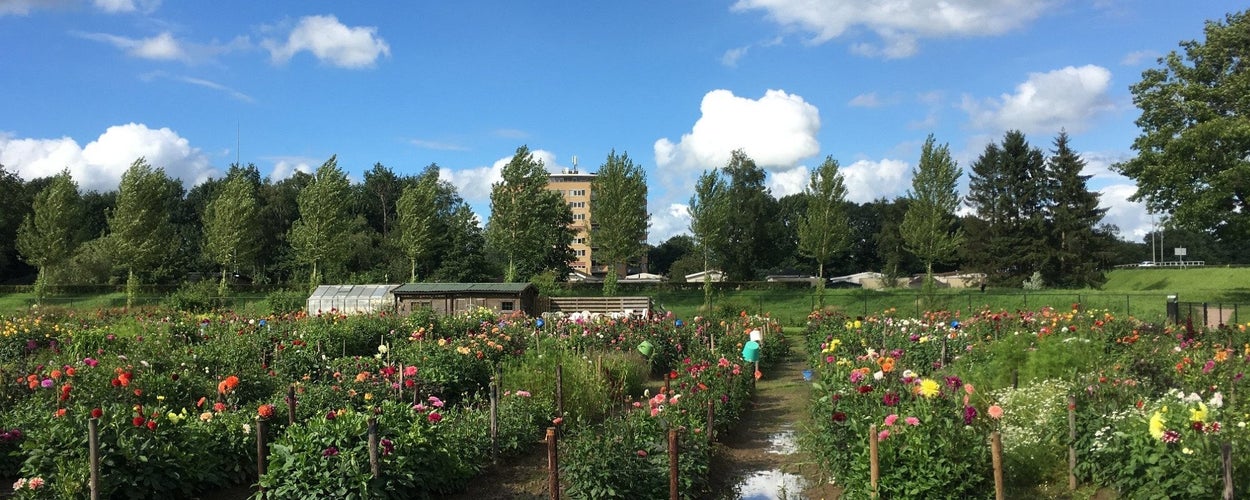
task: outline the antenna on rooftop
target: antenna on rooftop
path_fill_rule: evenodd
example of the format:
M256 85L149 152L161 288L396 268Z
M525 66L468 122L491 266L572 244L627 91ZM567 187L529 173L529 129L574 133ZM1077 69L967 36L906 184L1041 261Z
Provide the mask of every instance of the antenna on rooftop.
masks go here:
M577 162L578 160L576 155L572 155L572 169L573 173L577 173Z

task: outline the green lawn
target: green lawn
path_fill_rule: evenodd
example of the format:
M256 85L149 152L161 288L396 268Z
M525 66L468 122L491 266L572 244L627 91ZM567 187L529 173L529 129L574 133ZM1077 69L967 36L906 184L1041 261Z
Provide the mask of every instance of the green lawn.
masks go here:
M1158 319L1164 317L1167 295L1177 295L1180 301L1250 305L1250 268L1214 268L1164 269L1121 269L1108 272L1108 281L1101 289L1024 291L1010 288L992 288L983 293L975 289L940 290L931 299L922 296L919 290L907 289L878 291L857 289L830 289L826 291L825 306L852 315L868 315L892 308L900 315L915 316L932 309L947 309L965 312L987 308L998 310L1038 309L1044 306L1065 309L1078 302L1087 308L1107 309L1116 314L1130 314L1143 319ZM807 316L820 302L813 289L745 290L717 291L713 298L713 308L720 312L768 313L786 325L803 325ZM703 291L676 291L659 289L649 292L658 306L684 318L707 313L702 310ZM125 296L121 292L90 296L53 297L44 301L45 305L89 309L125 306ZM26 293L0 294L0 314L28 309L34 302L33 295ZM234 306L239 311L263 311L258 305L265 297L238 297ZM139 305L155 304L164 299L160 296L146 296L139 299Z

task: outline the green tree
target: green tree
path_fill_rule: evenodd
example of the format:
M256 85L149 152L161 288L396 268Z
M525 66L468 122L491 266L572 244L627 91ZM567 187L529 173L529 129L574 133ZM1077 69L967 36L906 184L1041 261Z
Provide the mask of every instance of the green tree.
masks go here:
M643 255L648 224L646 176L641 166L634 164L627 153L617 155L613 149L601 166L592 183L591 212L594 224L590 235L591 244L596 247L595 255L608 265L608 272L604 282L603 292L606 297L616 295L618 267Z
M571 254L570 244L574 236L571 229L572 213L559 193L547 190L548 175L541 160L535 159L527 146L521 146L502 170L502 181L493 184L491 194L491 216L486 229L486 239L491 248L504 258L504 282L517 282L545 269L559 267L567 270ZM558 276L567 276L566 271Z
M962 233L954 228L955 215L960 199L957 189L958 179L963 173L951 156L947 145L936 146L935 138L931 133L924 143L917 168L913 170L912 187L908 195L910 202L899 229L906 250L925 263L925 289L931 292L933 288L933 263L952 259L962 243Z
M203 213L203 253L220 267L219 295L224 296L227 291L229 271L238 274L240 263L251 263L256 253L260 236L259 206L255 186L245 175L240 174L226 177L214 199L208 203Z
M478 223L478 218L467 204L460 203L455 205L448 214L444 224L446 237L443 257L439 266L432 274L434 281L445 282L480 282L489 281L498 275L498 270L485 256L486 241L483 231Z
M1049 207L1049 195L1053 190L1045 168L1045 158L1040 150L1029 145L1023 133L1014 130L1006 133L1001 145L990 143L972 165L969 193L965 201L984 224L967 225L967 245L964 251L969 263L986 273L992 282L999 284L1019 283L1042 268L1049 252L1046 214Z
M293 280L297 273L302 270L288 237L294 222L300 218L299 201L299 194L314 181L313 175L302 171L295 171L291 177L277 181L268 179L258 187L261 203L261 245L256 259L257 263L256 276L263 282L287 282Z
M410 281L417 282L417 263L431 254L435 246L434 236L439 208L436 204L437 198L437 172L432 176L423 176L415 183L404 188L397 204L398 210L396 224L402 251L408 257L410 266Z
M727 185L716 170L703 172L696 183L695 192L690 200L688 210L690 217L690 229L702 258L702 269L704 273L704 308L710 310L712 288L710 274L713 264L719 263L721 250L728 235L729 211Z
M22 266L15 243L18 231L25 217L31 210L31 205L34 194L39 192L43 187L36 182L24 183L16 173L6 170L4 165L0 164L0 275L12 276L26 273L25 269L16 269Z
M782 258L776 254L776 238L784 234L777 220L777 204L764 185L765 173L743 150L735 150L722 172L727 179L726 197L733 205L733 210L728 211L728 223L726 227L726 237L717 253L721 255L725 273L732 279L742 281L756 279L759 269L771 267Z
M1054 189L1052 193L1051 230L1053 252L1050 265L1042 271L1046 282L1069 288L1100 286L1106 280L1100 268L1106 261L1113 245L1098 229L1107 210L1099 207L1099 194L1088 190L1087 181L1093 176L1081 174L1087 163L1070 148L1067 133L1062 131L1054 140L1054 149L1047 162L1047 168L1054 183Z
M350 213L350 184L344 172L337 167L337 156L333 156L317 169L312 181L298 194L299 219L292 224L288 237L297 259L311 268L309 280L310 287L315 288L321 281L321 273L326 269L342 263L346 256L355 222Z
M672 281L679 281L676 279L685 275L670 274L670 269L676 261L689 254L697 254L697 246L693 237L686 234L680 234L671 237L664 242L648 251L648 265L651 272L663 275L668 275Z
M1223 22L1208 21L1205 26L1205 41L1190 40L1179 43L1184 54L1173 51L1159 60L1160 67L1143 72L1141 81L1131 87L1134 102L1143 112L1136 122L1141 132L1131 145L1138 155L1134 158L1115 165L1113 169L1137 182L1137 190L1131 199L1144 202L1150 211L1169 215L1174 224L1192 229L1212 231L1224 239L1245 241L1250 235L1250 98L1250 75L1245 62L1250 59L1250 11L1227 14Z
M38 299L44 298L49 281L49 268L65 265L80 243L77 225L82 217L81 200L77 185L66 169L52 178L50 183L34 197L33 212L27 215L17 231L16 246L25 261L38 268L35 291Z
M825 265L837 254L848 248L850 230L848 217L845 210L846 190L838 163L829 155L816 170L811 173L809 183L805 190L808 200L806 215L798 221L799 250L803 255L813 258L817 264L817 274L820 279L817 283L817 293L820 307L824 305L825 277L824 273Z
M380 163L375 163L372 169L364 173L364 181L361 187L364 193L362 211L369 226L379 233L384 240L388 238L393 227L397 222L397 204L406 187L404 180L395 174L394 171Z
M122 176L117 196L116 207L108 221L113 250L127 272L127 307L132 306L140 284L139 269L151 273L169 254L174 232L169 212L173 195L170 179L162 169L150 166L144 158L138 158Z

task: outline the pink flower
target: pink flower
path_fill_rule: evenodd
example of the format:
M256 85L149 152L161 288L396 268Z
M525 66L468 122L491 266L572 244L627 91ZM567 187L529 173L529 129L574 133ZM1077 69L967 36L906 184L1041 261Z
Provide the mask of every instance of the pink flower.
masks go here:
M883 441L889 437L890 433L888 429L879 432L877 438L878 442Z
M444 402L435 396L429 396L428 400L434 408L440 408L444 406Z
M905 422L909 425L914 426L918 426L920 423L919 419L913 416L910 416L905 418Z
M408 366L404 368L403 373L405 377L414 377L417 373L417 366Z
M522 390L518 390L515 394L519 397L531 397L531 393L527 391Z
M892 426L897 420L899 418L897 414L891 414L884 418L884 424L887 426Z
M636 451L637 456L641 457L645 457L647 456L647 452L644 450L640 449Z
M827 355L829 356L826 356L826 363L834 363L835 361L835 357L831 355Z
M442 417L439 413L435 412L431 412L431 413L427 415L427 420L431 423L437 423L441 421Z
M987 408L987 413L991 418L996 419L1000 419L1004 412L1000 406L996 405L993 405Z
M98 365L98 361L92 358L88 357L89 358L84 358L83 363L91 367L94 367Z
M413 410L416 411L421 412L426 410L428 408L422 403L418 403L413 406Z
M728 367L731 365L730 361L723 357L718 361L718 366L724 368Z
M31 490L35 490L41 488L45 484L45 480L40 477L34 477L28 481L27 485Z
M27 480L24 478L19 478L12 486L12 490L16 491L20 490L25 487Z

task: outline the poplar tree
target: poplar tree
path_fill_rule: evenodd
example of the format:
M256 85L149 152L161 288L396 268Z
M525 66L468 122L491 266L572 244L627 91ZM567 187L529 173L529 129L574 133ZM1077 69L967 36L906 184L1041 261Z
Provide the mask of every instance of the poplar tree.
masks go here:
M350 212L351 196L350 184L344 172L338 168L336 156L332 156L317 169L310 183L299 192L297 199L299 217L292 225L287 236L297 259L310 267L309 285L313 290L321 282L324 269L341 264L348 250L354 222Z
M646 176L641 166L637 165L624 153L617 155L613 149L592 182L590 203L592 218L591 244L596 247L595 256L601 256L601 261L607 264L609 270L604 282L603 292L606 297L616 295L619 266L641 256L646 249L645 239L648 225Z
M957 184L962 171L951 157L948 145L936 146L934 135L930 134L924 143L917 168L913 169L912 187L907 197L909 201L908 207L899 230L906 250L925 263L925 290L933 291L933 263L946 261L953 257L962 243L962 233L955 227L955 215L960 199L957 189Z
M259 206L255 185L243 172L239 171L233 175L229 175L216 196L205 208L203 216L204 243L203 252L220 267L221 276L218 293L224 296L227 290L227 277L230 269L238 270L240 263L252 263L259 247L260 236Z
M166 256L173 241L174 229L170 221L169 210L172 184L163 169L150 166L144 158L138 158L122 176L117 195L116 207L107 221L113 246L120 261L127 271L127 307L132 306L141 283L138 271L156 268Z
M727 228L729 222L728 209L727 186L716 169L709 171L704 171L696 183L695 192L690 200L688 210L690 217L690 229L702 258L704 282L705 309L710 309L712 288L710 272L714 263L718 263L720 258L719 249L723 248L728 233Z
M801 253L816 260L818 268L817 294L820 306L824 306L825 277L824 273L825 265L835 255L845 250L849 245L850 226L848 216L845 209L847 192L837 161L829 155L824 161L810 176L809 184L805 190L805 194L808 199L805 215L798 220L798 248Z
M77 185L67 170L63 171L52 179L34 198L31 213L26 215L16 233L16 247L25 262L38 268L35 290L36 297L41 300L45 297L50 280L50 270L65 264L74 253L80 243L78 226L82 217L82 204Z
M434 232L438 214L437 195L437 171L432 175L423 175L416 182L405 187L398 200L396 227L404 255L408 258L410 266L410 281L417 281L417 267L418 261L430 255L435 247Z
M559 276L566 276L571 253L572 231L572 213L560 193L547 190L548 175L541 160L535 159L527 146L520 146L512 158L502 169L502 181L493 184L491 194L491 216L486 228L486 239L491 248L504 258L504 281L509 283L525 279L546 268L555 268L566 271Z
M776 202L765 186L765 172L743 150L734 150L722 173L727 179L726 199L734 208L727 211L728 223L725 228L726 236L719 251L725 271L733 280L751 280L757 277L757 269L771 267L781 256L775 255L776 243L774 239L780 236L779 225L775 223L777 212Z

